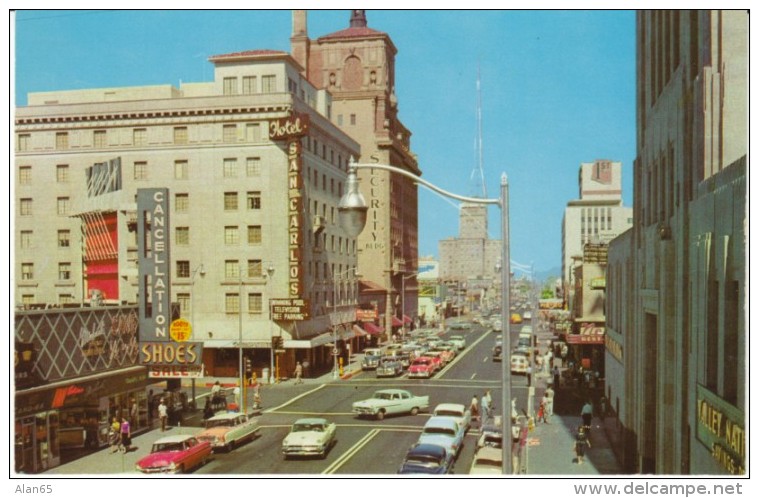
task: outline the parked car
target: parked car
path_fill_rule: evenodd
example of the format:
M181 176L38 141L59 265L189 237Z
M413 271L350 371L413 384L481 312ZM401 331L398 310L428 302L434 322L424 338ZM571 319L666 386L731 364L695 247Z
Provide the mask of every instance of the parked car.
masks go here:
M503 466L503 450L494 447L484 446L476 452L470 469L469 474L490 475L501 474Z
M385 351L380 361L382 362L387 361L399 361L404 368L408 368L411 361L408 353L403 352L401 348L392 349Z
M352 411L360 417L365 416L369 416L374 417L378 420L382 420L386 415L409 413L414 416L420 411L429 410L429 396L416 396L405 390L397 389L386 389L375 392L372 398L365 400L354 402L352 406Z
M161 438L153 443L150 454L139 460L136 464L136 470L145 473L185 473L196 467L204 465L211 455L212 447L208 441L200 441L193 435L174 435Z
M510 363L511 373L518 374L526 374L528 368L529 362L527 356L523 354L515 352L511 356Z
M502 448L503 441L501 423L501 416L496 416L494 422L486 424L480 429L480 436L477 443L478 448L486 446L497 448Z
M436 370L435 361L431 358L427 356L421 356L413 361L409 367L408 372L408 378L429 378L433 376Z
M455 358L455 354L442 343L439 343L433 347L428 350L427 355L438 355L441 359L441 365L445 366Z
M377 366L376 371L376 377L396 377L402 374L404 370L403 366L401 362L397 360L384 360Z
M322 418L304 418L298 420L293 424L289 433L282 442L282 452L286 460L291 456L308 456L315 455L325 459L327 453L335 441L336 429L336 425Z
M454 419L449 417L441 417L433 416L425 423L418 441L421 444L432 444L444 447L455 458L462 446L466 430Z
M448 341L454 345L458 350L462 350L466 348L466 342L463 336L459 335L453 335L448 338Z
M494 332L502 332L503 328L501 319L495 319L497 320L493 320L491 325Z
M224 449L228 451L246 441L254 439L259 430L259 424L257 420L249 418L248 415L235 412L230 412L226 413L220 413L206 420L205 429L197 435L198 440L209 442L213 449Z
M467 330L471 329L471 323L463 321L457 321L459 322L454 322L449 325L450 330Z
M494 362L498 362L502 361L502 346L499 342L493 347L492 352L492 359Z
M361 367L363 371L369 370L373 370L377 368L381 360L381 356L372 354L366 354L365 352L362 362Z
M437 406L433 412L433 416L440 417L450 417L457 421L457 423L465 429L465 431L469 429L471 422L471 411L464 404L450 403L442 403Z
M409 449L397 474L445 474L452 473L453 461L452 455L446 451L444 447L430 444L416 444Z

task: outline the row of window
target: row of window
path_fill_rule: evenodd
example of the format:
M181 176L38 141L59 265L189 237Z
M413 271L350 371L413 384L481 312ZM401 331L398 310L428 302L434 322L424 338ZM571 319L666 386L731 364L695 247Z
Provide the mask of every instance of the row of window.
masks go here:
M31 249L35 247L34 240L34 234L32 230L21 230L19 234L19 245L21 249ZM71 245L71 233L69 229L57 230L57 248L69 248Z
M72 267L70 262L58 262L58 281L70 281L72 278ZM21 281L31 281L35 279L35 270L34 263L30 262L21 262Z
M223 77L223 95L236 95L240 94L247 95L262 93L275 93L277 90L277 80L276 75L261 75L259 87L259 78L254 75L249 76L235 77ZM241 80L241 93L237 87Z
M33 199L29 198L21 198L19 201L19 216L33 216ZM65 216L69 215L71 206L69 197L58 197L56 207L57 214L60 216Z

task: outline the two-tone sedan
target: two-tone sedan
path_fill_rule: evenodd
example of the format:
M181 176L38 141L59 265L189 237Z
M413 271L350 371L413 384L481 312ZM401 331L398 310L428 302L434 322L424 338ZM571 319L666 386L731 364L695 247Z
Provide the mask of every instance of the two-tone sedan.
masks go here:
M384 360L377 366L376 371L376 378L385 377L396 377L402 374L404 370L404 368L401 362L396 360Z
M229 412L225 413L220 413L207 420L205 430L198 434L197 438L202 441L208 441L214 450L219 449L223 449L228 451L244 442L254 439L259 430L259 424L257 420L249 418L248 415L235 412Z
M325 459L327 453L335 441L336 431L336 425L322 418L304 418L296 421L282 443L282 453L286 459L292 456L318 456Z
M196 467L204 465L212 453L211 445L206 441L199 441L194 435L174 435L161 438L153 443L150 454L136 462L136 470L145 473L185 473Z

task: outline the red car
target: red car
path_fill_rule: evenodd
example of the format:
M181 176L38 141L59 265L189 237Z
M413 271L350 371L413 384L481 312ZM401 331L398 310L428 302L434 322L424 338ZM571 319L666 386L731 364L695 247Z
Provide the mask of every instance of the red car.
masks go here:
M426 356L421 356L413 361L409 367L408 372L408 378L431 378L438 369L437 363L439 363L439 359Z
M212 447L208 441L199 441L195 436L187 435L175 435L162 438L154 442L149 455L136 462L136 470L145 473L184 473L194 468L205 464L212 452Z

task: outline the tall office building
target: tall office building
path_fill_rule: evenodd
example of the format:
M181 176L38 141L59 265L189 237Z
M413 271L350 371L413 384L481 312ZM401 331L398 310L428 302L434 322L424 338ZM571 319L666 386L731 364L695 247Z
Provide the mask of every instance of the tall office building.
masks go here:
M644 11L637 14L637 152L634 171L634 227L609 245L607 343L607 395L625 433L619 446L627 468L635 473L714 475L746 473L746 421L747 398L746 355L747 285L746 281L748 101L748 13L743 11L692 11Z
M624 231L632 225L632 208L622 206L622 196L621 163L607 160L597 160L590 163L582 163L579 170L578 181L579 199L567 202L562 223L562 276L566 289L571 289L573 261L582 257L584 245L589 242L606 243Z
M358 301L357 240L346 236L337 224L337 206L344 190L349 158L361 156L360 145L331 121L332 94L306 80L303 67L286 52L255 50L213 56L214 81L187 84L30 93L28 105L15 110L15 303L21 307L42 303L53 305L135 303L138 297L136 193L142 188L166 187L170 193L167 234L171 247L171 300L179 303L182 316L193 321L193 340L205 343L203 360L208 375L237 376L239 338L258 375L272 363L272 336L282 337L286 353L278 357L281 368L290 372L296 360L308 360L313 370L332 368L332 326L341 327L340 338L348 342L358 333L352 326ZM272 299L304 300L297 313L278 315L270 305Z
M368 27L365 10L352 10L348 28L311 40L308 35L306 11L296 10L293 14L291 53L302 68L301 74L317 88L327 90L332 97L330 114L332 122L360 144L361 156L355 156L356 162L389 164L421 177L416 157L411 150L411 133L401 122L395 88L395 59L397 50L388 34ZM361 189L369 205L367 226L358 237L358 268L363 280L373 287L375 294L384 296L375 302L387 333L401 325L404 315L406 324L415 316L417 307L417 290L416 279L418 251L418 201L416 184L406 177L385 171L361 169L358 173Z

